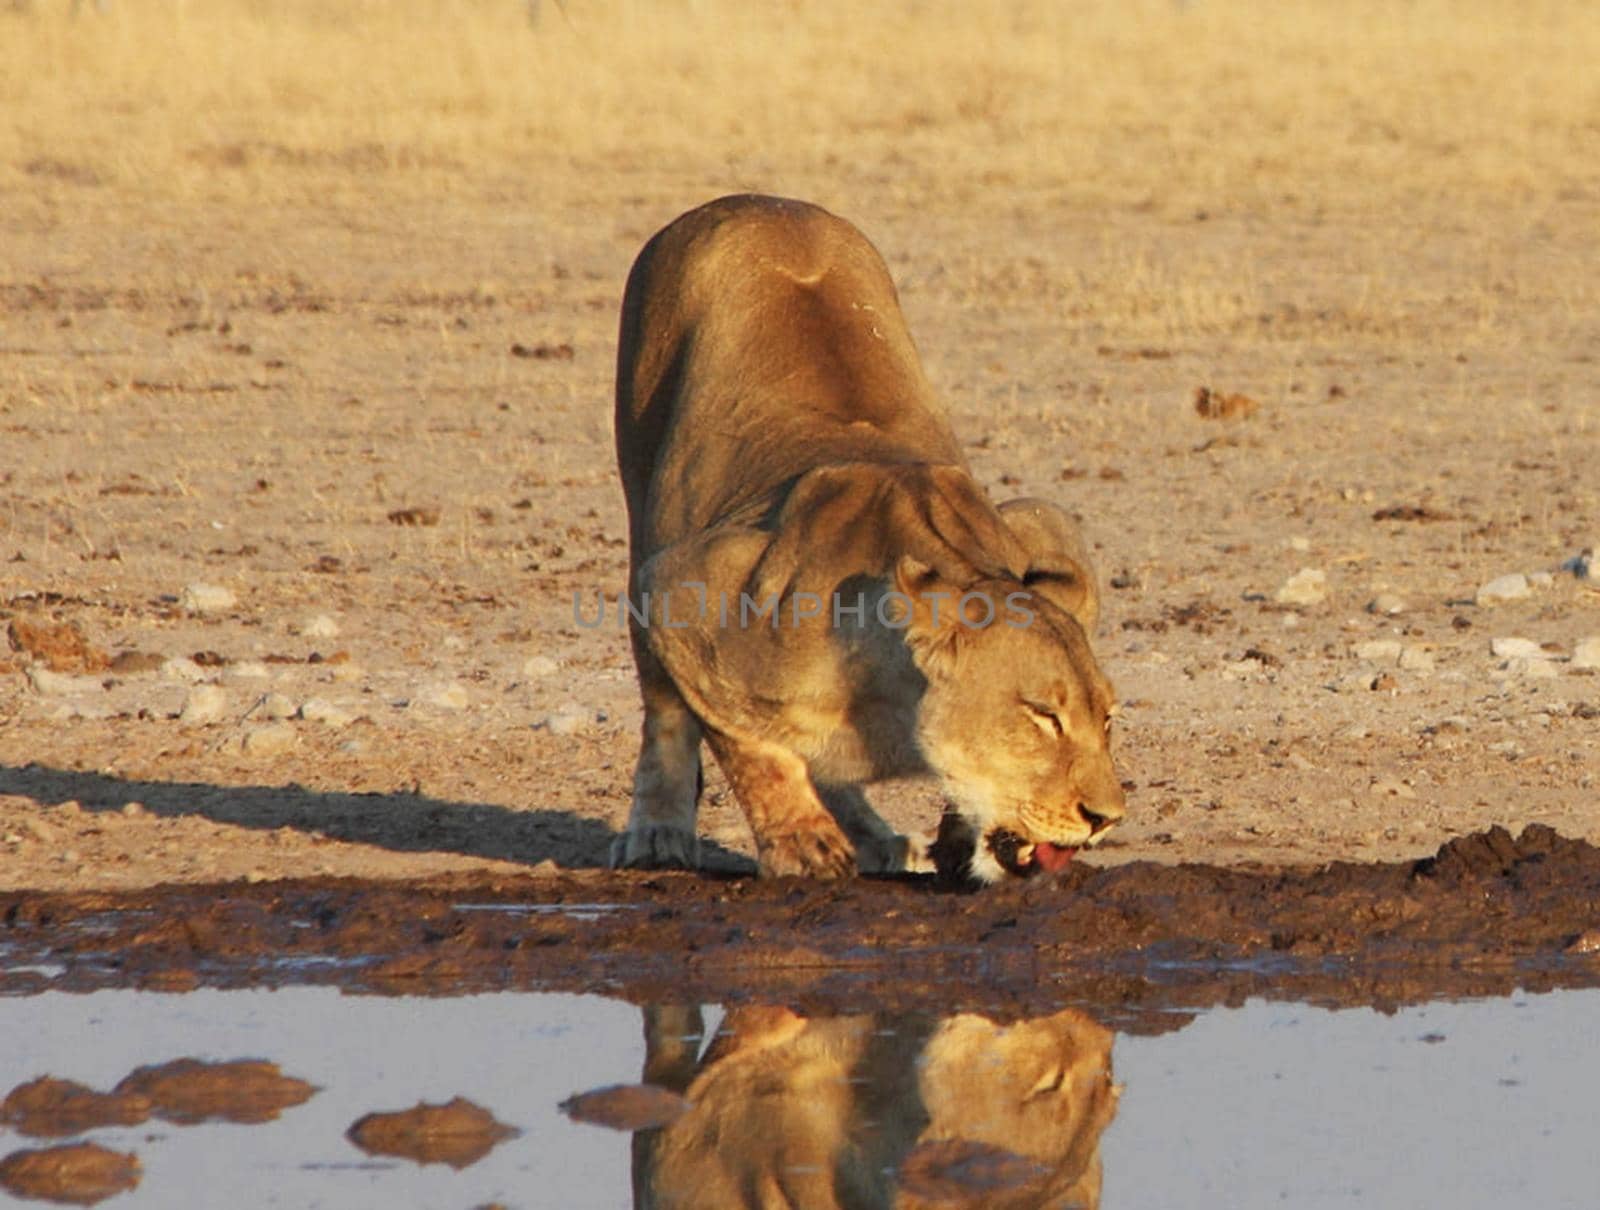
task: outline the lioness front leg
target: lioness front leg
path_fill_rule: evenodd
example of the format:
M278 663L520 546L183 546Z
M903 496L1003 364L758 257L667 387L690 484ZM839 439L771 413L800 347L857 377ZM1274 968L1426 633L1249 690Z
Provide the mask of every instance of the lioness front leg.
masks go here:
M708 729L707 740L744 811L755 840L761 876L805 875L828 878L849 877L857 871L852 843L823 804L810 779L804 760L776 744L734 738Z
M626 830L613 841L608 860L612 867L695 869L699 864L696 818L701 784L700 745L703 728L656 660L636 634L635 651L644 710L641 747L635 771L632 804Z

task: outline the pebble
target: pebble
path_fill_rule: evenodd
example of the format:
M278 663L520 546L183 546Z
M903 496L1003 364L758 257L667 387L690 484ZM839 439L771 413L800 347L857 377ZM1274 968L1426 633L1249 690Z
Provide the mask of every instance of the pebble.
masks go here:
M557 672L560 666L557 661L546 655L534 655L527 659L522 667L523 675L530 677L544 677Z
M127 818L139 818L149 813L145 805L137 801L127 801L120 810L121 815Z
M1553 678L1558 674L1555 665L1547 658L1538 658L1516 657L1507 660L1501 667L1500 675L1514 677L1518 676L1532 679Z
M587 727L593 720L592 713L573 703L569 703L560 707L545 718L543 725L553 734L563 736L573 735Z
M362 665L348 661L332 665L328 675L331 680L342 683L351 683L364 679L367 675L366 670Z
M1479 587L1475 594L1475 603L1480 606L1505 601L1524 599L1531 595L1531 589L1527 577L1520 573L1512 573L1495 578Z
M1527 638L1509 636L1492 638L1490 645L1491 655L1505 659L1515 658L1545 660L1552 658L1539 644Z
M1394 663L1401 657L1402 645L1398 640L1371 640L1356 645L1353 652L1358 659L1382 663Z
M1311 605L1323 601L1327 596L1326 575L1321 569L1304 568L1292 576L1275 592L1275 601L1285 604Z
M197 685L188 691L179 714L179 721L185 725L202 726L218 722L227 714L228 700L226 692L217 685Z
M306 637L326 638L337 637L340 633L340 628L335 620L329 615L321 614L307 620L301 625L300 633Z
M1407 604L1400 598L1392 594L1379 594L1366 607L1368 612L1384 616L1394 616L1403 613L1407 610Z
M333 729L343 729L355 721L355 714L351 711L321 698L314 698L306 701L300 708L300 716L303 720L319 723Z
M62 696L85 692L99 691L103 688L102 683L94 677L80 676L53 672L41 666L35 665L27 669L27 680L38 693L55 696Z
M272 676L271 670L264 662L249 660L230 665L227 672L234 678L255 680L268 679Z
M1577 669L1587 669L1600 668L1600 636L1590 636L1581 640L1575 645L1571 659L1571 667Z
M276 721L293 718L298 708L292 699L281 693L273 692L265 695L260 699L255 714L265 719Z
M287 722L275 722L258 727L246 732L241 742L242 751L253 756L268 756L283 753L294 747L299 739L293 725Z
M425 690L421 696L421 700L431 705L448 710L463 710L468 706L470 699L466 689L458 683L450 682L432 686Z
M1600 563L1595 560L1592 548L1587 548L1560 565L1560 570L1569 573L1580 581L1593 582L1600 580Z
M161 675L166 679L183 681L193 684L206 679L208 674L198 663L186 657L175 657L165 661L161 666Z
M1530 587L1534 589L1545 590L1553 588L1555 580L1553 573L1546 571L1530 572L1527 577Z
M1398 665L1401 669L1416 672L1429 672L1433 670L1435 662L1434 654L1428 647L1418 644L1409 644L1399 654Z
M237 598L233 592L225 587L196 581L186 586L180 595L179 602L184 609L192 613L203 614L220 612L233 608L237 603Z

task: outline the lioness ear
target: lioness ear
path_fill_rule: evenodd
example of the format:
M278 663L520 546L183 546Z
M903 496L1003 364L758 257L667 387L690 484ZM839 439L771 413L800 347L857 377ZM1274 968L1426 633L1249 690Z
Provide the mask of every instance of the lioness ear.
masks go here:
M912 648L929 654L953 650L968 626L984 626L993 622L993 614L984 609L987 599L975 599L981 594L965 593L935 567L909 555L902 555L897 562L891 579L893 590L900 597L891 613L897 619L891 625L905 632L907 641Z
M1087 546L1076 519L1052 502L1025 497L1000 504L998 511L1027 553L1027 563L1022 579L1026 587L1074 617L1088 634L1098 625L1099 593Z

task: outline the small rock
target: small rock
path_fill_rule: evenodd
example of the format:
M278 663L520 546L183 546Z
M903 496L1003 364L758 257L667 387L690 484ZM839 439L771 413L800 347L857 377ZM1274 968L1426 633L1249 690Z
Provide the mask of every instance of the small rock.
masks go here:
M1275 600L1281 604L1308 605L1319 603L1325 599L1327 594L1326 575L1321 569L1304 568L1291 577L1275 592Z
M450 710L463 710L468 706L470 699L466 689L458 683L451 682L429 687L421 696L421 700L438 708Z
M1475 595L1475 603L1480 606L1506 601L1524 599L1531 595L1531 589L1526 576L1520 573L1512 573L1495 578L1479 587Z
M573 735L589 726L593 719L593 714L572 702L560 707L545 718L543 725L553 734L563 736Z
M64 696L88 692L98 692L103 688L102 683L94 677L53 672L39 664L27 668L27 679L36 692L52 696Z
M185 681L192 684L207 679L209 673L194 661L186 657L175 657L165 661L161 666L161 674L165 679Z
M203 614L223 612L234 607L238 603L234 593L226 587L199 582L195 582L185 587L180 595L179 602L184 609L192 613Z
M1531 588L1538 590L1546 590L1552 588L1554 584L1554 575L1547 570L1528 573L1527 579Z
M300 632L303 636L321 638L329 638L339 636L340 628L335 620L326 614L322 614L309 619L302 625Z
M1600 562L1595 561L1593 549L1587 548L1560 565L1560 570L1571 574L1579 580L1592 582L1600 579Z
M1534 658L1518 657L1507 660L1501 667L1500 671L1502 675L1514 677L1526 677L1532 679L1554 678L1558 673L1553 663L1547 658Z
M120 813L126 818L138 818L148 814L148 810L145 805L137 801L128 801L122 807Z
M1370 689L1375 692L1393 692L1399 688L1399 680L1389 673L1383 672L1373 679L1370 685Z
M270 679L272 672L264 662L248 660L231 665L228 670L229 674L234 678L254 680Z
M1585 669L1600 668L1600 636L1590 636L1579 641L1574 647L1570 666L1575 669Z
M367 675L365 667L350 660L332 665L328 673L328 678L338 683L352 683L364 679Z
M1398 640L1374 640L1357 644L1353 652L1358 659L1380 663L1394 663L1401 657L1402 645Z
M1433 670L1435 661L1434 653L1428 648L1420 644L1408 644L1400 654L1397 665L1403 670L1418 672L1428 672Z
M1383 616L1394 616L1404 613L1408 607L1405 602L1396 595L1384 593L1375 597L1366 607L1368 612Z
M209 725L222 719L227 712L228 700L226 692L217 685L197 685L188 692L179 715L179 722L192 726Z
M534 655L525 661L522 668L523 675L530 677L542 677L550 675L556 672L560 666L557 661L546 655Z
M1490 640L1491 655L1504 659L1520 658L1544 660L1552 658L1549 653L1545 652L1537 642L1521 637L1497 637Z
M333 729L342 729L354 722L356 716L352 711L322 699L313 698L306 701L300 708L300 717L307 721L316 722Z
M297 712L298 708L292 699L281 693L273 692L265 695L261 698L254 713L263 719L278 721L292 718Z
M268 756L280 754L294 748L298 738L295 728L289 722L275 722L258 727L246 732L241 742L242 751L253 756Z

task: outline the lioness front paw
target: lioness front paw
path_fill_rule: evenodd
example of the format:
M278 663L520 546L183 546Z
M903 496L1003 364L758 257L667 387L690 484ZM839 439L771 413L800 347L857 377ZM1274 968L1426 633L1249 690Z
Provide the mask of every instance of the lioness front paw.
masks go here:
M697 869L700 864L699 841L693 832L669 825L653 824L629 828L613 839L608 858L609 868L666 869Z
M765 838L758 843L759 870L762 877L797 876L831 879L851 878L858 872L854 850L844 835L835 829L831 831L808 831Z

